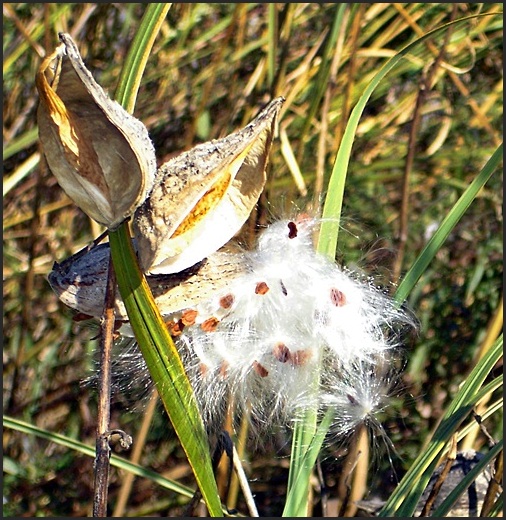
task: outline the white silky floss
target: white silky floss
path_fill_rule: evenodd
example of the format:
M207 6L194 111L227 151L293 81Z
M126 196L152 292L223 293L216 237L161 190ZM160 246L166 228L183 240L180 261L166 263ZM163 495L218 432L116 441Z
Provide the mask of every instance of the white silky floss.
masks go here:
M183 346L183 359L206 421L211 424L222 415L230 397L239 412L249 409L256 423L262 425L296 420L299 411L308 406L315 407L321 415L331 409L335 414L333 433L337 435L345 434L372 416L388 393L389 380L386 374L394 361L393 347L398 347L396 330L403 325L413 325L409 316L397 308L392 300L369 281L360 281L314 250L312 235L319 221L307 218L298 222L282 221L270 225L260 236L255 250L245 253L246 273L231 280L211 298L194 309L197 317L194 325L183 327L177 342Z

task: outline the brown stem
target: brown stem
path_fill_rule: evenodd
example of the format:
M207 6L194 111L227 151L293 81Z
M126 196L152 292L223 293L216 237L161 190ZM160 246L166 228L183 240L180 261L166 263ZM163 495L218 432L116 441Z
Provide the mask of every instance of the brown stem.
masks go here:
M485 495L480 517L490 517L491 511L502 491L503 475L503 450L497 455L494 467L494 471Z
M95 477L94 488L93 517L107 517L107 498L108 492L110 447L109 443L110 437L109 425L110 421L111 373L111 352L112 348L115 317L114 311L115 305L115 290L116 282L112 259L109 260L108 278L103 317L101 325L100 355L99 398L97 424L96 447L96 456L94 464Z
M430 513L437 497L456 459L457 453L457 437L454 435L451 440L450 448L447 459L443 468L432 488L419 516L424 517L430 516Z
M398 237L398 249L393 272L393 280L397 282L400 276L407 242L409 219L409 207L410 181L416 149L415 145L421 120L421 109L423 105L427 91L426 90L427 81L424 81L420 87L417 97L410 129L408 144L408 151L406 159L402 181L400 219Z
M427 93L431 90L434 77L440 65L444 58L446 48L450 38L452 28L450 27L446 33L445 38L440 51L421 84L416 101L410 129L408 144L408 149L402 182L401 197L400 222L398 236L398 251L393 270L393 280L397 281L400 277L407 242L409 221L409 201L411 172L412 172L416 149L416 142L421 120L422 107L423 107ZM456 6L454 6L451 16L452 21L456 15Z

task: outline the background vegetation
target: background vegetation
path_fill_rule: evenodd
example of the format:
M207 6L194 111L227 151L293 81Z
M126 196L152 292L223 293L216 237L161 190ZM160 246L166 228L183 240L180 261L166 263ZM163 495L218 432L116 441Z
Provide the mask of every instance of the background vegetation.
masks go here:
M149 128L160 163L197 143L222 136L245 125L274 95L287 97L280 119L280 135L272 148L267 189L241 240L251 242L257 224L302 211L318 214L348 115L370 80L388 58L422 34L455 18L486 12L499 13L502 4L347 4L342 30L333 31L338 4L197 4L173 4L148 62L134 114ZM57 31L69 31L98 82L113 94L123 61L145 8L142 4L4 4L4 98L3 103L4 183L4 413L48 431L63 434L95 446L96 392L82 381L93 371L94 331L72 320L72 313L58 302L45 279L55 261L60 261L87 244L102 231L72 204L40 159L37 141L35 73L43 56L57 45ZM466 27L426 42L400 62L375 91L360 122L349 167L339 239L338 261L374 275L380 284L396 283L417 257L430 236L502 140L502 14L470 20ZM402 389L386 411L383 424L396 452L377 438L365 496L386 498L421 450L485 345L495 341L502 321L502 176L495 174L471 206L412 293L408 302L420 321L419 334L408 341ZM87 516L90 511L93 483L92 458L35 436L4 429L4 515L9 516ZM283 508L290 443L288 437L279 433L266 440L248 443L246 468L261 516L279 516ZM140 465L193 487L190 469L161 409L157 409L140 456ZM347 492L341 477L348 447L332 444L322 454L314 492L314 517L336 512ZM144 478L135 479L124 515L172 516L181 514L182 497ZM136 437L148 400L134 403L128 388L115 396L112 423ZM113 469L110 488L111 507L117 504L126 473ZM502 421L498 416L484 424L491 437L502 438ZM486 450L488 438L480 431L463 447ZM238 510L247 515L239 494ZM126 377L135 382L135 370Z

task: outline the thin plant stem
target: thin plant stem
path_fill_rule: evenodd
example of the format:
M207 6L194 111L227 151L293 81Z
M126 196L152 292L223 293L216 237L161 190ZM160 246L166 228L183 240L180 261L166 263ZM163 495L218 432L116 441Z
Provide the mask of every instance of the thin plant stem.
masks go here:
M442 45L439 53L423 81L418 93L414 108L413 117L410 129L408 144L408 151L406 159L402 181L401 194L401 202L400 219L398 237L398 251L393 270L393 282L399 281L407 242L409 222L409 208L411 176L416 152L416 143L421 121L422 110L427 94L431 90L434 78L444 58L446 50L452 31L452 26L449 26L446 32L444 41ZM456 13L455 5L451 17L452 22L455 17Z
M95 475L94 489L93 512L93 517L107 517L107 508L108 486L110 466L110 408L111 386L111 354L113 343L113 338L115 315L115 292L116 279L112 259L109 262L107 286L104 307L104 312L101 326L99 378L99 397L96 438L96 456L94 465Z
M430 516L430 512L440 491L442 486L446 479L457 456L457 439L455 434L452 438L449 452L444 467L435 483L434 484L424 505L420 514L420 517Z
M492 346L501 333L503 322L503 298L501 298L495 314L488 324L484 339L480 344L479 349L475 358L476 362L479 361ZM476 439L480 430L480 424L475 423L468 433L463 439L460 446L461 451L471 450L475 445ZM491 394L476 406L476 412L479 416L483 416L487 409L492 396Z
M329 80L326 87L321 110L321 130L318 137L318 146L316 174L313 199L313 207L318 210L319 215L321 211L320 208L323 198L326 159L327 147L326 143L330 118L330 109L332 98L335 94L336 77L342 58L345 32L343 30L335 43L335 50L333 54L329 72ZM346 11L344 25L348 16Z
M255 500L250 488L249 483L240 459L240 455L237 451L234 444L233 446L233 459L234 467L236 472L235 474L240 484L241 489L243 493L246 504L251 517L258 517L260 516L256 506Z
M141 425L136 437L136 441L131 456L131 462L138 465L145 445L147 437L153 418L159 398L156 389L154 389L151 396L147 407L145 411ZM135 474L129 472L126 474L118 494L118 498L113 513L112 517L121 517L125 516L125 508L132 488L133 482L135 478Z
M242 467L242 461L247 457L246 450L246 445L249 429L250 409L247 409L241 421L239 429L234 446L234 464L236 471L232 476L230 486L227 497L227 506L229 510L236 508L239 494L239 489L241 488L244 496L249 498L253 496L247 480L246 478L241 478L239 471L241 471L244 475L244 470ZM245 498L251 516L259 516L255 505L254 509L252 509L248 502L248 498ZM256 515L254 513L256 510ZM238 468L240 466L240 470Z
M497 456L494 466L494 474L490 481L484 500L481 512L480 513L480 517L490 517L491 510L496 502L498 495L502 493L503 475L503 451Z

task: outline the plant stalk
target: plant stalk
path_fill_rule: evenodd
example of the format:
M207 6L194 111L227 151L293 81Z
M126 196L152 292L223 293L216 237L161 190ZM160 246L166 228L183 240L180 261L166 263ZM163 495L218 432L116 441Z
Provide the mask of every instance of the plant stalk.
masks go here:
M115 317L115 306L116 278L111 257L109 262L107 286L104 307L103 319L101 324L99 378L99 395L96 440L96 456L94 464L95 477L94 486L93 517L107 517L107 503L110 466L110 409L111 387L111 354L113 343L113 337Z

